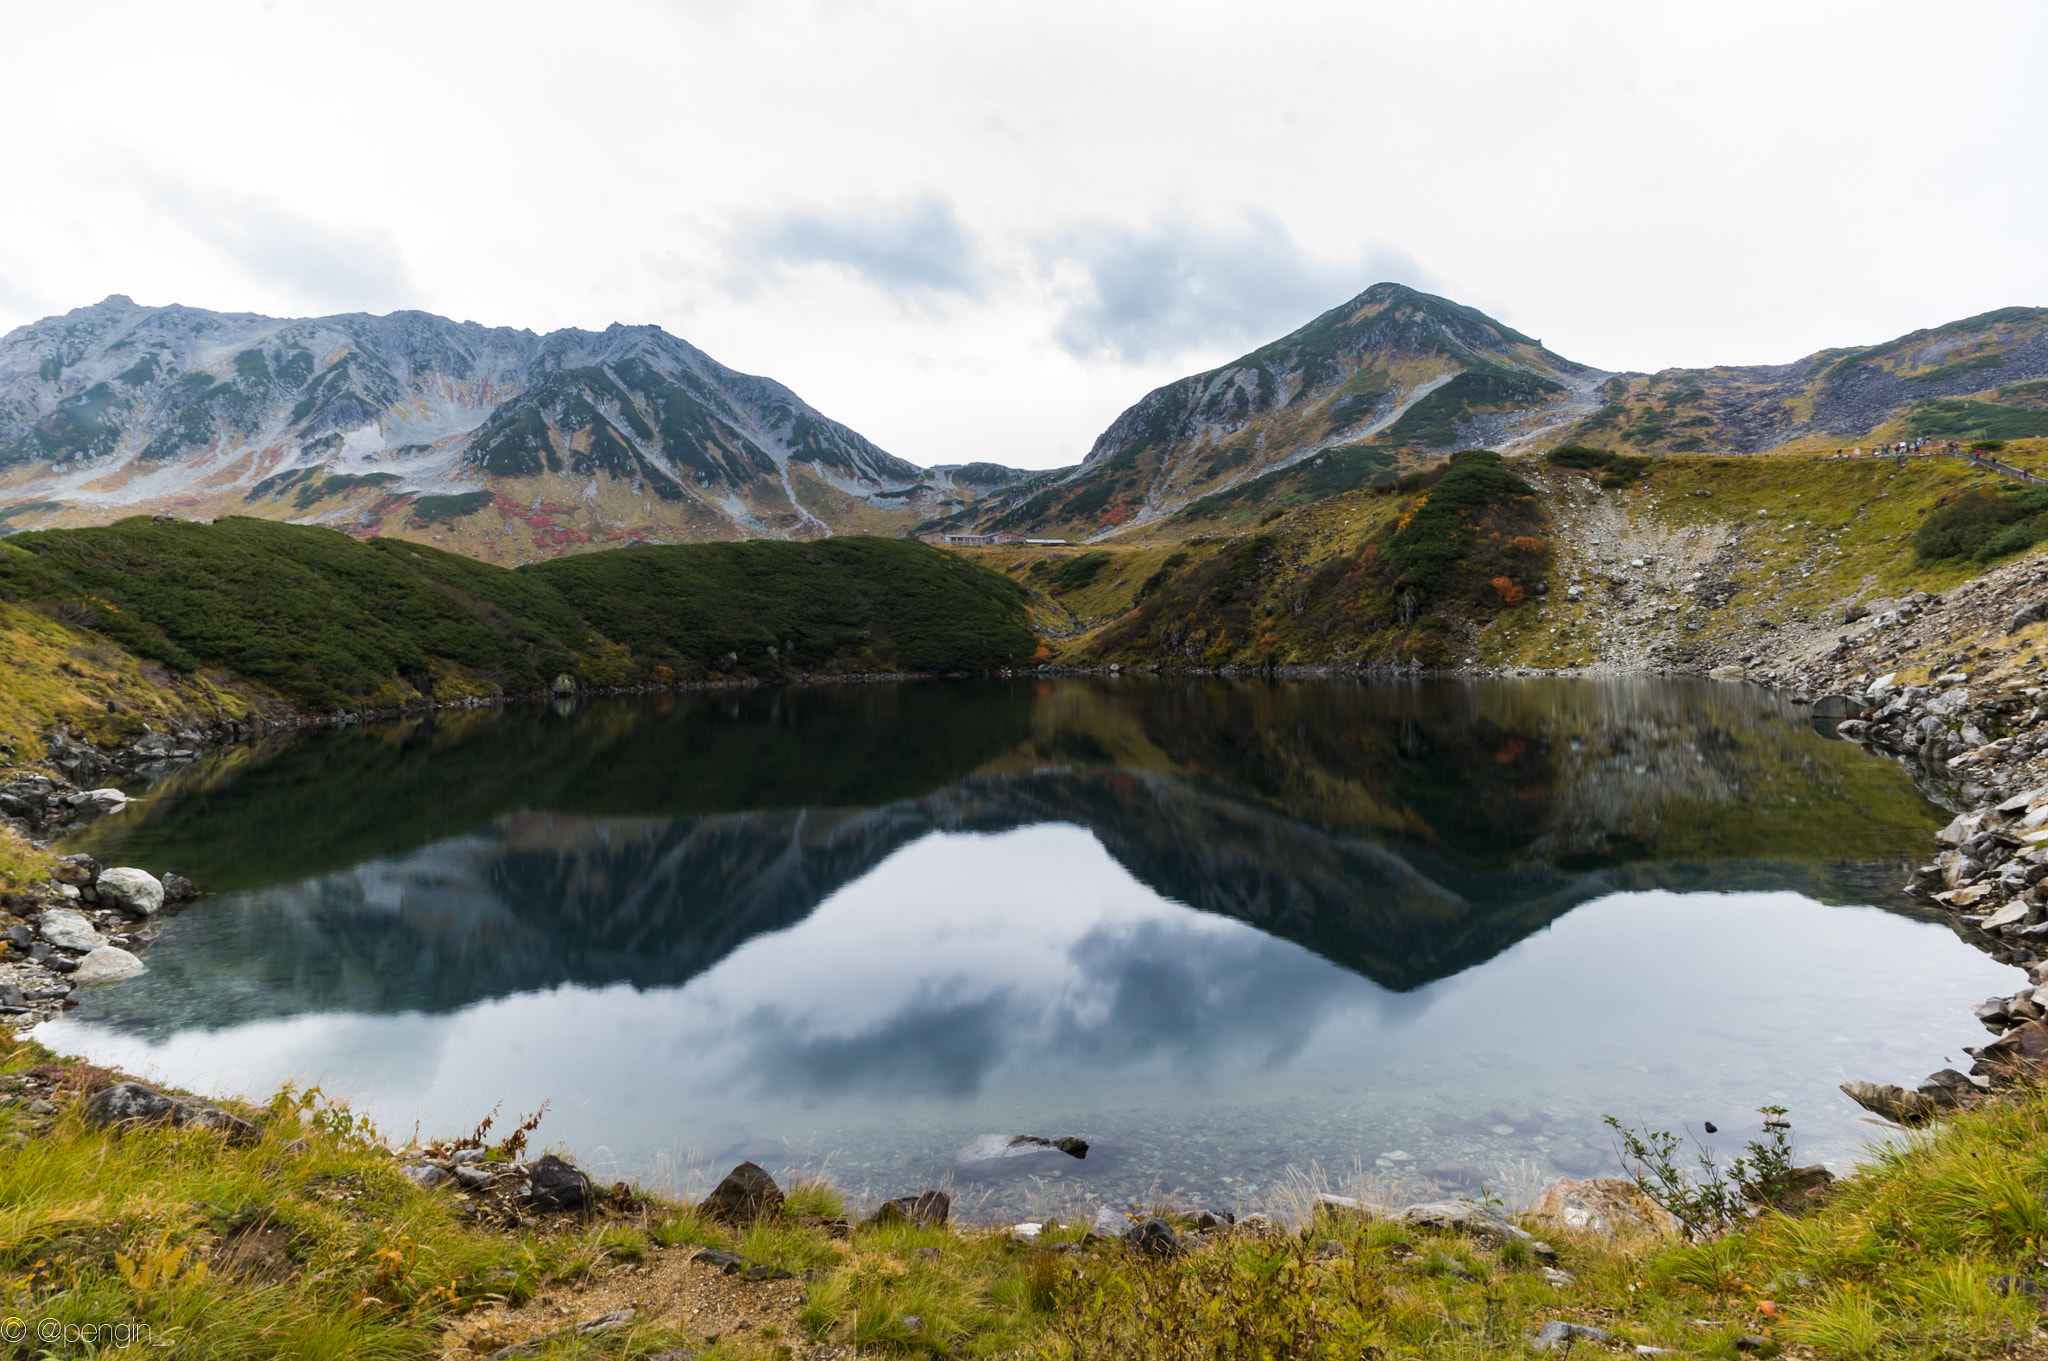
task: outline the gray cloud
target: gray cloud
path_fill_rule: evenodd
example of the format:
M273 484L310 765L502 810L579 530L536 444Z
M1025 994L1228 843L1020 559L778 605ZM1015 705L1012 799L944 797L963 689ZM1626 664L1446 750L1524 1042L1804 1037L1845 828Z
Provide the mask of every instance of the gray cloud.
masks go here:
M1042 262L1072 261L1086 268L1091 295L1070 308L1055 330L1056 343L1078 359L1109 355L1134 364L1222 343L1259 343L1274 339L1377 282L1391 280L1434 290L1442 288L1405 252L1370 247L1352 261L1331 263L1308 254L1279 223L1264 214L1248 214L1240 227L1219 230L1186 220L1172 220L1142 231L1101 224L1075 226L1041 244Z
M311 219L261 199L203 193L183 185L160 183L145 186L155 206L237 263L253 279L289 291L313 309L383 311L412 304L417 294L404 259L394 239L384 231L351 231Z
M755 221L739 233L736 255L755 266L826 264L845 268L887 293L915 298L950 293L973 299L982 297L987 276L978 245L945 199L931 197L893 208L864 213L793 212Z

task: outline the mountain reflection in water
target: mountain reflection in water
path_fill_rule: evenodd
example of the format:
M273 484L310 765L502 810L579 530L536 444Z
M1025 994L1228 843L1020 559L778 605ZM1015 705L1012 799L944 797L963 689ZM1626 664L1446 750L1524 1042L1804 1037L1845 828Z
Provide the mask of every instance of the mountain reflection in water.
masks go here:
M1753 904L1884 902L1907 931L1926 932L1891 888L1941 819L1897 768L1816 733L1799 709L1749 687L1676 680L1365 684L1120 678L761 689L464 712L316 734L290 744L216 754L66 849L189 876L209 895L169 924L143 980L99 993L48 1035L73 1046L272 1081L283 1073L235 1069L228 1047L338 1064L373 1094L381 1080L419 1101L431 1079L387 1065L446 1064L456 1037L619 1026L580 1093L597 1132L643 1068L722 1091L735 1149L793 1109L835 1108L835 1129L884 1117L859 1106L935 1100L971 1122L995 1083L1006 1100L1151 1066L1207 1088L1206 1106L1282 1099L1243 1073L1287 1069L1327 1098L1378 1044L1470 981L1518 977L1503 955L1591 900L1681 902L1670 894L1747 894L1726 920L1832 933L1846 922ZM944 1170L932 1113L874 1166ZM1603 983L1669 965L1603 946L1572 946ZM1716 1071L1745 1061L1742 1023L1693 1021L1698 1045L1725 1029ZM1583 1069L1608 1040L1559 1035L1544 1043ZM1592 1141L1559 1107L1549 1138ZM700 1131L685 1142L708 1158L725 1143ZM1097 1109L1079 1096L1018 1110ZM1915 1044L1933 1022L1898 1022ZM1653 948L1684 954L1683 931Z

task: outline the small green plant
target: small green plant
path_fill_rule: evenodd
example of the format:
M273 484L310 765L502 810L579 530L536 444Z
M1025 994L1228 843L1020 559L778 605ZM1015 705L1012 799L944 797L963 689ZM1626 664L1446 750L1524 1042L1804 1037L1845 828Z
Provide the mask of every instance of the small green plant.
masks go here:
M1790 1127L1784 1107L1764 1106L1763 1139L1748 1141L1745 1155L1735 1158L1723 1171L1709 1148L1695 1141L1698 1174L1689 1174L1679 1167L1681 1139L1669 1131L1637 1131L1610 1115L1603 1120L1615 1133L1624 1170L1635 1186L1679 1220L1692 1238L1704 1238L1742 1223L1751 1216L1753 1206L1774 1204L1790 1184L1793 1169Z

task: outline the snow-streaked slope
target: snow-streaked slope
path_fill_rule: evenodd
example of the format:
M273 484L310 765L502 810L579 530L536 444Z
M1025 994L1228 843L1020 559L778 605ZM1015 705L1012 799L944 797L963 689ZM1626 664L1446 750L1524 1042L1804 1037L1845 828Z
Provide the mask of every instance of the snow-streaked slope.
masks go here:
M6 527L102 521L137 512L244 513L328 521L353 529L437 525L458 539L490 538L501 555L557 550L597 538L681 539L899 528L951 487L812 408L779 382L734 371L652 325L534 334L410 312L289 319L140 305L118 296L0 336L0 504L10 505ZM547 530L528 546L514 522L538 518Z

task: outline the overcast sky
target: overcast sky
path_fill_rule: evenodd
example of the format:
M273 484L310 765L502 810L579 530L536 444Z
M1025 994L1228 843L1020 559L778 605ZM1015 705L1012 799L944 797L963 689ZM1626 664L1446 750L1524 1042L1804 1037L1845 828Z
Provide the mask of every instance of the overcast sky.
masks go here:
M1377 3L1373 4L686 2L0 4L0 118L10 130L0 171L0 330L122 292L138 300L287 315L406 308L531 329L657 322L735 367L772 376L893 452L926 464L989 458L1029 467L1074 461L1115 414L1158 383L1226 361L1386 278L1475 304L1569 357L1608 369L1786 361L1825 346L1869 342L2006 304L2048 304L2048 4Z

